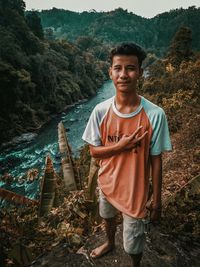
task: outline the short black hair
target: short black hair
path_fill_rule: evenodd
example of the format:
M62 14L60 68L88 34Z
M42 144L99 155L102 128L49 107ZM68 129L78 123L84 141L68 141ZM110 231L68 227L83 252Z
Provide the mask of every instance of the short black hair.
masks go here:
M145 51L138 45L134 43L130 43L126 42L128 43L122 43L116 47L111 50L110 53L109 57L112 65L113 59L114 56L119 55L133 55L137 57L138 58L139 66L141 67L143 61L146 57L147 56Z

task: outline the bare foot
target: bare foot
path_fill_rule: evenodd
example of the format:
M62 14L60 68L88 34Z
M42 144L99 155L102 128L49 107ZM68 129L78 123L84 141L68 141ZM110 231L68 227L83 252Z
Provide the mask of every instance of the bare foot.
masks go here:
M114 243L113 245L109 244L108 243L107 241L106 243L105 243L102 245L98 247L91 251L93 252L90 253L90 257L94 259L102 256L113 249L114 247Z

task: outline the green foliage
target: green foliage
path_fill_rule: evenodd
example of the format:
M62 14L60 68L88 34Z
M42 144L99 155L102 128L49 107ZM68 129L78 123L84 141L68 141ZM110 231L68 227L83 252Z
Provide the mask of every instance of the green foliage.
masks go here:
M29 27L38 38L43 39L44 37L43 31L40 18L37 14L37 12L33 11L26 13L26 21Z
M199 79L200 75L200 59L197 55L195 60L187 62L183 60L178 69L173 67L168 60L160 60L156 62L149 68L149 72L150 76L145 80L143 86L141 90L143 94L148 94L150 99L154 102L162 106L166 112L169 118L169 124L171 132L177 132L182 126L184 119L188 117L187 110L198 108L200 103L200 83Z
M182 27L181 27L174 37L171 44L168 56L169 60L172 64L173 66L178 67L182 61L187 61L191 59L193 55L192 48L192 33L190 28Z
M192 75L199 70L192 65L190 70L181 63L179 73L167 71L167 67L170 63L169 58L156 63L156 55L152 52L155 48L150 34L155 34L156 27L151 28L149 21L119 8L114 11L98 13L94 12L84 12L80 14L75 12L53 9L49 11L35 12L27 12L25 18L23 1L6 1L0 0L0 73L0 88L2 96L0 102L0 138L2 142L13 136L40 126L54 113L60 112L74 102L95 94L97 89L108 76L107 72L108 66L107 57L111 46L104 41L134 40L144 45L148 42L149 50L149 57L145 64L153 66L149 70L149 77L141 90L152 95L156 94L158 102L167 97L167 92L174 92L174 80L176 78L177 90L185 90L181 82L184 78L181 73L188 72ZM169 16L174 20L178 14L182 14L183 10L165 14L154 19L158 22ZM44 32L47 39L43 40L43 35L38 14L42 22L49 30ZM75 43L64 40L54 40L62 36L69 36ZM199 80L194 77L192 87L199 88ZM194 8L185 12L198 13L198 9ZM147 28L151 29L147 35L144 34ZM101 39L93 36L98 33ZM80 35L84 30L84 34Z
M15 42L15 44L12 41L9 45L17 45L19 46L22 52L28 55L38 53L42 53L43 51L43 45L39 40L30 30L24 18L23 8L21 7L20 3L23 4L24 2L19 0L14 4L15 1L8 1L5 3L1 0L3 2L2 7L2 9L0 9L0 26L4 28L4 31L8 32L7 33L7 35L11 35L14 36Z
M6 62L8 62L12 65L18 67L23 65L24 62L25 64L26 58L24 52L22 51L20 46L17 42L17 40L14 34L10 31L6 30L6 28L0 25L0 40L1 38L0 47L0 58Z
M27 12L25 18L24 15L23 1L0 1L1 8L0 13L0 91L1 95L0 104L0 140L5 141L18 134L28 131L32 131L48 120L51 115L64 110L69 105L79 100L93 95L106 77L104 72L106 64L102 59L106 57L98 55L100 44L103 51L102 45L99 41L91 39L89 45L84 47L84 42L80 43L80 47L74 44L63 40L58 41L52 40L51 41L43 40L43 33L37 12ZM98 49L94 50L96 45L98 45Z
M187 110L194 109L198 109L200 102L200 83L199 79L200 75L200 57L199 53L194 53L191 49L191 42L192 42L190 29L186 28L181 28L175 35L170 48L170 52L166 58L157 60L147 68L148 72L148 77L144 80L143 87L139 89L143 94L147 94L152 101L164 107L165 110L169 118L169 124L171 132L177 132L182 126L184 119L188 117Z
M98 37L105 42L112 43L127 41L133 41L139 44L159 56L165 55L170 44L170 41L180 27L187 27L191 28L194 37L193 44L193 49L198 50L200 47L200 8L195 8L194 6L187 9L176 9L158 15L151 19L147 19L136 15L121 8L119 8L113 11L105 12L86 12L78 13L66 10L58 9L54 8L50 10L44 10L37 13L41 18L42 24L45 29L51 27L54 38L61 39L75 40L81 36L85 37L79 42L85 42L85 46L89 45L87 37L94 38Z
M0 0L0 8L2 11L6 11L8 9L12 11L16 11L18 14L23 16L24 15L25 7L25 2L22 0Z

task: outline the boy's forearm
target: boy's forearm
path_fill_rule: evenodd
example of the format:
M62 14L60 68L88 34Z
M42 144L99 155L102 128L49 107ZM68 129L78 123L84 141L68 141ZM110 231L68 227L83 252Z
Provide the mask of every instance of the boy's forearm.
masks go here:
M93 158L102 159L111 157L120 153L121 152L121 148L116 144L115 144L111 146L91 146L90 144L90 153Z
M162 156L161 154L157 156L151 156L152 175L153 191L153 208L158 209L161 207L161 200L162 182Z
M113 145L105 146L94 146L90 145L90 152L91 156L95 158L102 159L114 156L120 153L125 151L129 151L136 147L140 142L143 138L144 139L148 131L145 131L142 135L138 135L139 132L142 128L142 126L139 126L133 133L128 136L126 135L122 136L118 142Z

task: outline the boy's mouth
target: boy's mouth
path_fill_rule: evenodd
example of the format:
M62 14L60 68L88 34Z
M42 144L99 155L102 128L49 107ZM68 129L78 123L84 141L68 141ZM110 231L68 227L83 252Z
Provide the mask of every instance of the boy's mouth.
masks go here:
M118 82L117 84L125 85L131 83L129 82Z

